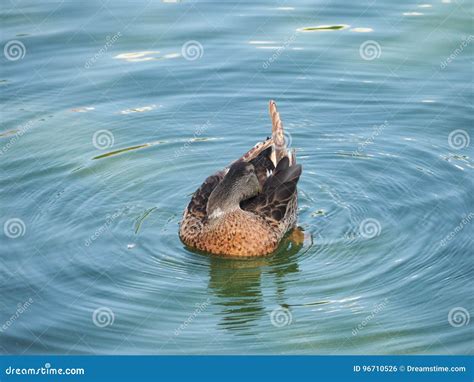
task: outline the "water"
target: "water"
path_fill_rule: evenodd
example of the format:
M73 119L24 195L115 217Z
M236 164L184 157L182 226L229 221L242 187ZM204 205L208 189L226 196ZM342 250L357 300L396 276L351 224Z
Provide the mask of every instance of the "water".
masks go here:
M173 3L44 3L26 2L7 4L2 11L1 46L18 39L26 49L17 56L1 56L1 193L0 324L0 353L188 354L241 353L329 354L472 353L473 271L473 146L466 141L472 137L472 6L463 1L398 4L389 2L299 1L272 5L183 2ZM178 221L190 196L204 178L229 163L270 133L267 102L276 99L292 147L296 147L303 172L299 188L299 222L306 238L301 246L287 241L273 257L244 261L221 259L190 252L178 241ZM323 25L342 27L297 33L296 29Z

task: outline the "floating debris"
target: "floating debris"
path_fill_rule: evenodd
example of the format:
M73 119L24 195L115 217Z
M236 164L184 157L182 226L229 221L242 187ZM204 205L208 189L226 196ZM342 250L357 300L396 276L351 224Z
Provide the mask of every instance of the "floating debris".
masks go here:
M6 137L14 135L20 132L20 130L18 129L10 129L12 130L3 131L5 132L0 132L0 137Z
M421 4L417 6L420 8L430 8L433 6L430 4Z
M73 112L78 112L82 113L92 111L90 110L95 110L95 108L93 107L82 107L80 108L75 108L70 110Z
M153 144L148 143L140 145L134 146L133 146L117 150L106 153L92 158L93 160L100 159L107 157L113 156L121 153L133 150L141 149L142 148L151 146Z
M316 211L311 214L311 217L322 216L326 215L325 214L325 211L321 209L320 209Z
M124 53L114 56L115 59L119 59L124 60L128 62L139 62L156 60L176 58L182 56L178 53L171 53L160 56L160 51L143 51L139 52L132 52Z
M405 16L420 16L424 15L423 13L417 12L406 12L402 14Z
M274 41L270 41L256 40L252 40L248 42L249 44L256 45L272 44L276 44L278 42Z
M156 55L160 53L160 51L143 51L139 52L135 52L123 53L118 55L113 58L118 59L120 59L133 62L140 61L146 61L151 60L155 58L154 56L150 57L150 55Z
M281 304L281 306L288 309L288 308L293 307L299 307L312 306L326 304L330 303L330 301L323 300L323 301L310 302L306 303L285 304Z
M283 46L257 46L257 49L268 49L272 50L283 49Z
M137 218L135 225L135 233L136 235L139 231L143 222L153 211L157 209L157 207L152 207L144 212L141 216Z
M373 29L371 28L361 27L358 27L350 29L351 32L362 33L366 33L373 32Z
M350 25L342 24L338 25L324 25L309 27L305 27L297 29L298 32L310 32L329 31L342 30L350 27Z
M131 249L135 248L136 244L132 243L127 245L127 249Z
M123 110L119 113L124 114L136 113L147 112L156 109L157 107L161 107L163 105L157 105L159 106L152 104L154 105L151 105L140 107Z
M457 168L464 171L466 167L473 168L474 168L474 164L467 155L462 155L450 154L446 156L440 156L444 159ZM452 162L456 161L461 162L461 163L464 167L455 163Z

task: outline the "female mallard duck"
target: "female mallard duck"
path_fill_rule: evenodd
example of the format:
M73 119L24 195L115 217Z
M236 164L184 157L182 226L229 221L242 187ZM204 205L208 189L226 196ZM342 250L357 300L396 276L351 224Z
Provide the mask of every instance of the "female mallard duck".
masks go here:
M274 101L270 101L270 114L272 121L272 137L263 142L257 144L249 151L229 166L207 178L193 195L190 202L184 212L179 231L180 238L188 247L218 255L245 257L251 257L267 255L275 250L286 233L295 226L297 217L297 184L302 170L301 165L297 165L295 151L287 149L282 124Z

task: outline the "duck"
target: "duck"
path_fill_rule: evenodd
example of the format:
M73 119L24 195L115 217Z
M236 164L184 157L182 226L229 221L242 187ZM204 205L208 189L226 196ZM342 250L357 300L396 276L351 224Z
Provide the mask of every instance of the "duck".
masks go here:
M302 172L302 166L296 163L296 150L289 148L276 103L272 100L269 104L269 111L272 124L272 135L252 148L239 158L207 178L193 194L189 203L185 209L179 227L179 238L190 249L219 256L236 257L242 258L267 256L276 251L285 235L295 228L297 221L297 184Z

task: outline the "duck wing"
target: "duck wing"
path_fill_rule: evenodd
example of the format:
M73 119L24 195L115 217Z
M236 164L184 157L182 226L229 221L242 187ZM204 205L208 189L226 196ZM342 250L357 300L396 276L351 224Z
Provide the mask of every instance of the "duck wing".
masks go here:
M215 173L215 174L208 177L194 193L185 211L185 217L197 219L202 222L206 218L207 214L207 203L210 195L215 188L222 180L228 169L224 169Z
M264 218L272 225L281 226L282 224L285 231L294 224L296 217L297 184L302 171L301 165L296 165L290 166L290 161L288 157L283 157L278 163L273 174L268 177L265 182L261 193L254 197L241 202L241 208L246 211L256 214Z

